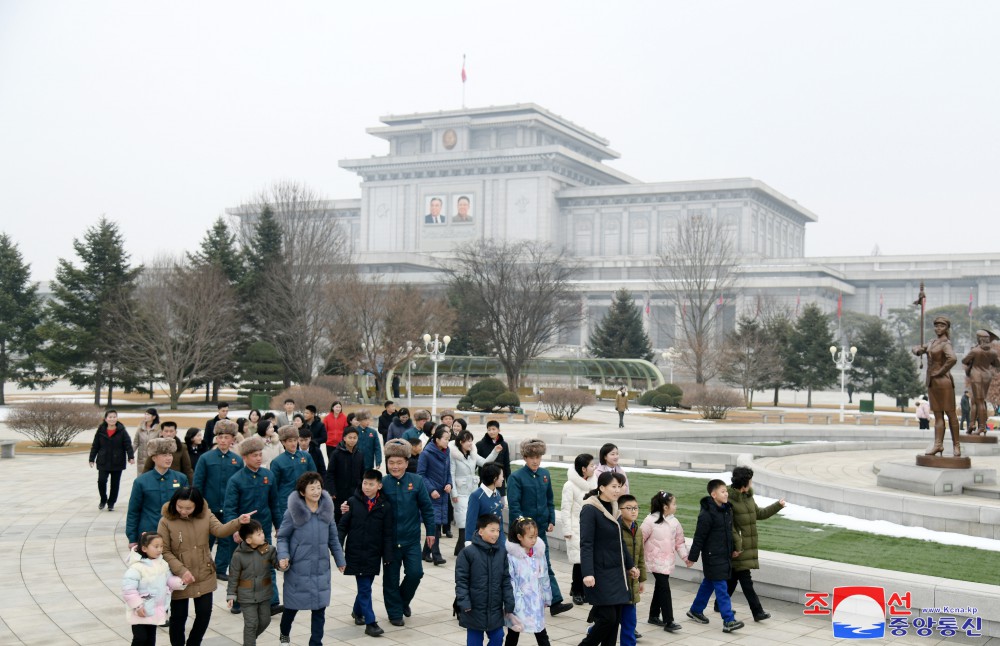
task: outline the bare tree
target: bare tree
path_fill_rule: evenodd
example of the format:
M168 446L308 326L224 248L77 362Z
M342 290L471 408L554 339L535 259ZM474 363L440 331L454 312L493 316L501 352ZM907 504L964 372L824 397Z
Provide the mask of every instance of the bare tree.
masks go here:
M448 281L454 287L460 286L465 292L471 311L482 317L483 327L491 342L506 373L509 388L515 392L520 384L522 369L528 361L538 356L554 343L560 331L578 322L580 318L579 295L572 290L570 281L575 268L566 253L537 242L482 240L455 251Z
M237 228L245 252L253 255L257 242L254 237L256 218L265 207L269 208L281 231L280 255L268 260L257 282L253 299L266 306L267 316L257 324L262 338L275 345L282 357L286 370L286 387L292 380L308 384L333 354L330 326L342 307L337 292L328 288L349 278L354 271L349 236L322 199L312 189L301 183L287 181L275 183L258 193L249 204L241 208L242 219Z
M453 311L448 307L443 295L436 296L412 286L397 284L376 276L365 280L358 277L336 287L336 297L341 305L336 323L332 328L331 344L338 349L335 353L341 360L375 376L378 383L377 399L385 399L388 380L397 368L416 354L422 352L420 337L429 330L448 331L454 323Z
M752 408L754 392L766 389L780 377L782 370L782 357L774 340L768 334L767 330L759 319L741 315L737 325L737 330L726 339L724 359L720 374L721 380L728 384L742 389L744 400L748 409Z
M680 337L681 361L694 375L696 383L704 384L718 373L723 352L719 327L725 299L731 298L738 283L738 261L733 235L727 227L710 215L692 214L681 220L674 238L660 252L659 270L653 275L658 287L671 298L677 311L681 313Z
M235 291L219 268L209 266L187 269L170 259L159 259L149 266L140 277L133 298L122 305L121 315L115 317L122 342L120 349L123 362L137 370L143 369L150 374L160 375L168 387L171 409L176 409L181 394L196 381L210 379L228 369L240 334L239 313Z

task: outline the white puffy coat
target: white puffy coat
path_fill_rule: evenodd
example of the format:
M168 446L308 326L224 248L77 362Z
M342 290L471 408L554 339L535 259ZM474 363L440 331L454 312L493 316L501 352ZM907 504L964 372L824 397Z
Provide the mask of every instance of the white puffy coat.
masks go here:
M580 544L580 516L584 500L584 495L596 487L596 474L589 480L584 480L576 471L571 465L567 470L567 482L563 485L559 520L566 542L567 558L572 565L581 563Z
M476 469L481 466L495 461L499 453L493 451L487 459L479 456L474 446L468 456L463 455L461 451L453 445L450 450L451 458L450 463L452 483L451 495L456 525L460 529L464 530L469 497L479 487L479 477Z

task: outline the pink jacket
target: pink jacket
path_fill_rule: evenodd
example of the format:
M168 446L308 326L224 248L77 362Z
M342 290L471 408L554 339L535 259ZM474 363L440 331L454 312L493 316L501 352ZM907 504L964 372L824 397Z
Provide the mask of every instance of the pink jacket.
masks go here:
M186 588L179 577L171 574L169 567L162 556L154 560L143 558L135 551L130 551L130 564L123 578L122 591L126 607L126 619L129 624L143 624L162 625L168 619L171 591ZM136 612L141 606L144 610L146 617L137 616Z
M644 551L646 568L650 572L669 575L673 572L675 564L675 555L679 555L683 560L688 558L688 549L685 542L683 530L678 520L672 515L666 517L662 523L656 523L661 517L661 512L656 512L646 517L640 527L644 542Z

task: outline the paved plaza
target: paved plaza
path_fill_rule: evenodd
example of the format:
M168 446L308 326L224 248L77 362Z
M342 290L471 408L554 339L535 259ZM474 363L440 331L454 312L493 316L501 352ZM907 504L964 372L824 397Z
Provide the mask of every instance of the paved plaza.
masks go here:
M0 571L0 644L62 645L81 644L126 644L132 638L119 592L127 543L124 533L127 499L135 469L126 470L116 511L111 513L97 510L96 472L87 467L85 455L41 456L20 454L16 459L0 461L0 544L6 565ZM388 624L377 581L375 609L386 635L377 639L366 637L349 616L355 581L335 573L334 599L327 613L325 643L435 645L465 643L465 633L451 616L450 604L454 594L452 540L444 539L443 551L449 563L438 568L429 564L404 629ZM684 630L674 636L645 623L652 581L638 610L641 645L678 644L705 646L716 644L793 644L807 646L833 643L830 620L802 616L802 605L767 599L763 603L773 618L754 624L740 592L733 598L737 616L748 623L744 629L728 635L721 632L721 621L716 613L707 627L684 618L696 585L676 579L672 583L675 613ZM222 583L215 594L215 610L205 645L239 644L242 634L242 619L227 612ZM586 629L587 605L548 620L548 631L554 643L576 646ZM809 456L809 468L800 455L795 469L810 468L824 477L857 479L864 468L835 466L844 456L834 454L827 457ZM581 433L606 428L610 434L618 419L606 404L584 411L592 422L565 426ZM1000 645L1000 639L945 639L912 636L879 640L883 643L918 644L960 643ZM504 436L514 441L552 425L504 424ZM569 589L570 568L559 551L553 564L564 591ZM625 423L632 428L655 428L665 422L632 414ZM293 644L308 642L308 617L300 617L292 633ZM273 622L258 643L278 644L277 620ZM18 437L0 423L0 438ZM165 628L157 635L161 644L169 643ZM90 441L90 432L80 435L77 441Z

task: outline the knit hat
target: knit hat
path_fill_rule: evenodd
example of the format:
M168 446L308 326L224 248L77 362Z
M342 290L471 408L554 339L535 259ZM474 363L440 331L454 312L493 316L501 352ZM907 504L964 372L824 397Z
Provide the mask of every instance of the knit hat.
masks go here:
M385 458L398 457L407 459L411 456L412 448L408 442L400 438L396 438L385 443L384 450Z
M246 439L239 444L240 455L244 457L254 452L263 450L265 445L263 439L255 435Z
M157 438L150 440L147 444L147 454L151 457L168 454L173 455L177 447L175 440L168 438Z
M214 435L228 434L229 435L235 436L239 427L235 421L227 419L223 419L217 421L214 427Z
M542 457L546 451L546 444L542 439L530 438L522 441L520 447L522 457Z
M279 441L283 442L289 439L299 439L299 430L293 425L284 425L278 431Z

